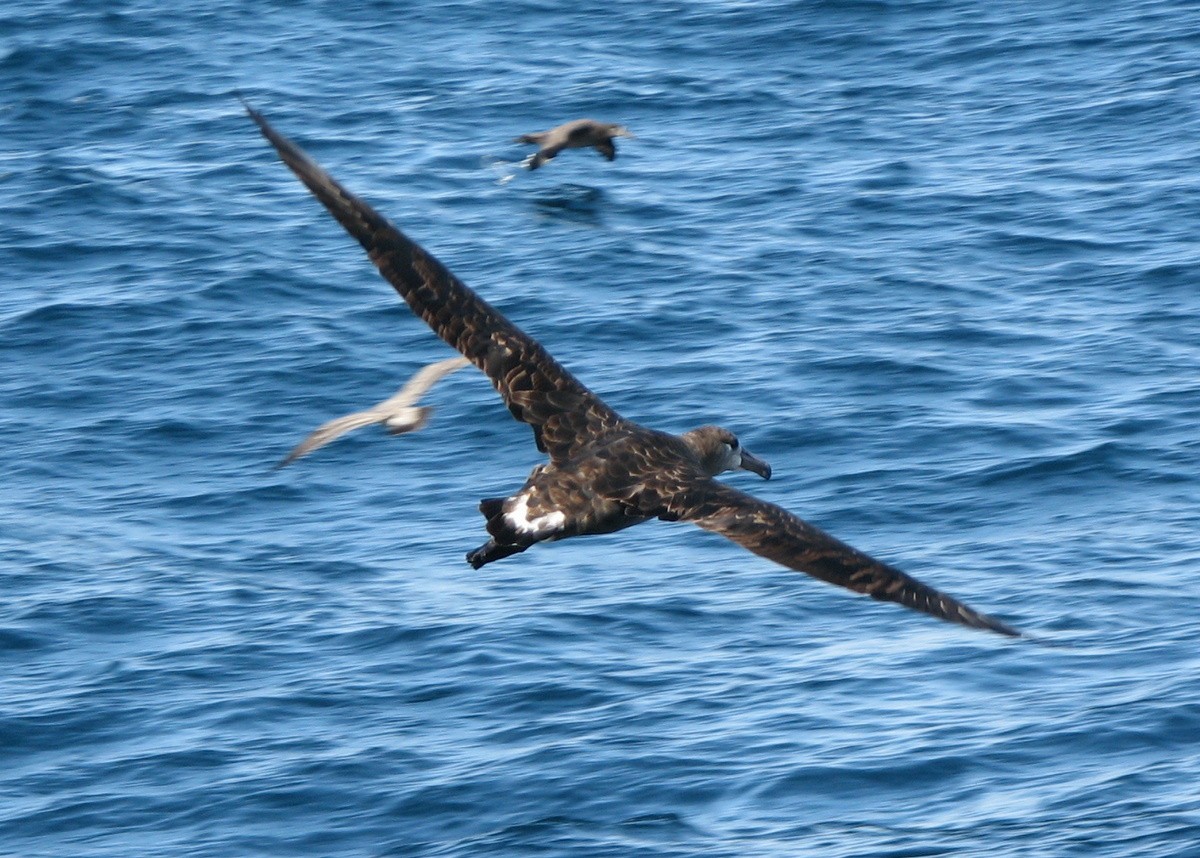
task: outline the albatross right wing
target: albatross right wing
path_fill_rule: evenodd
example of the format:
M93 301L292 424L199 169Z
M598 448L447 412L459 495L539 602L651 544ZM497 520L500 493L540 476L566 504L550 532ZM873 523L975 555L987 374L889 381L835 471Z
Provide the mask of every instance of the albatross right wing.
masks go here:
M489 377L515 418L532 426L538 449L549 454L553 461L564 461L622 422L622 418L557 362L544 348L458 279L445 266L357 196L345 189L296 145L274 129L260 113L246 104L246 110L284 162L362 247L385 278L439 337L456 349Z
M844 543L784 509L712 479L696 480L673 486L674 492L662 485L644 496L641 512L670 520L685 520L730 539L750 551L786 567L880 600L894 602L947 621L1019 638L1022 633L1001 621L980 613L952 597Z

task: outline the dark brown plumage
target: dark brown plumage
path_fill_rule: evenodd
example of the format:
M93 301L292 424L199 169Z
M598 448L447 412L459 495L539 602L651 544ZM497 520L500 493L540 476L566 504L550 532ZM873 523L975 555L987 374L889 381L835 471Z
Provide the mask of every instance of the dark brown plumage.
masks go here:
M655 518L671 521L691 521L781 565L858 592L903 605L952 622L1017 637L1018 631L843 543L778 506L753 497L712 479L725 470L746 469L769 479L770 466L743 449L730 431L709 425L677 436L646 428L620 416L570 374L540 346L363 201L346 190L248 105L248 112L288 166L365 250L377 267L419 317L488 376L515 418L531 426L538 449L548 454L550 461L535 468L522 488L511 497L486 499L480 503L491 539L466 557L474 567L520 552L537 543L586 534L608 533Z
M547 131L522 135L514 139L514 142L539 146L539 150L526 161L529 170L536 169L565 149L593 147L609 161L616 159L616 148L612 138L620 136L631 138L635 136L620 124L599 122L591 119L578 119L563 124Z

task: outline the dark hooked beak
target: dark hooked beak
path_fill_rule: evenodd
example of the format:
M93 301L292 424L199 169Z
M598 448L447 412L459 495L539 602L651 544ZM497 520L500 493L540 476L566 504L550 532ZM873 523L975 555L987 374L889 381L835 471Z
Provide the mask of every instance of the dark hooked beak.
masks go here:
M743 449L741 452L741 463L740 468L755 473L765 480L769 480L771 476L772 470L769 464Z

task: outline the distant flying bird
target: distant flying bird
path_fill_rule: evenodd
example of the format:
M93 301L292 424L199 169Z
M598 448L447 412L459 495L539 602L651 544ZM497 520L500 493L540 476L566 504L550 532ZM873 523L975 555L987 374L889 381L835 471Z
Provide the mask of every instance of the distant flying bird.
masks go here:
M246 106L251 117L285 163L366 251L368 256L419 317L488 376L515 418L531 426L537 447L550 459L534 468L523 487L509 497L484 499L480 504L490 539L466 556L473 568L521 552L538 543L589 534L609 533L653 519L690 522L728 538L756 554L821 580L960 624L1018 637L1019 631L843 543L787 511L713 479L724 471L742 469L770 478L770 465L747 451L730 430L706 425L677 436L646 428L620 416L551 357L540 344L517 327L361 199L347 191L287 138L278 133L260 113Z
M529 170L536 169L564 149L593 147L609 161L616 159L616 149L613 138L618 136L632 138L636 137L621 124L604 123L589 119L577 119L543 132L523 135L514 139L514 142L540 146L539 151L526 160Z
M382 423L390 434L398 435L418 430L425 425L434 410L429 406L416 406L416 402L441 378L469 364L467 359L461 356L443 360L426 366L414 375L396 394L366 410L350 414L325 423L311 434L279 463L278 467L282 467L336 439L347 432L376 423Z

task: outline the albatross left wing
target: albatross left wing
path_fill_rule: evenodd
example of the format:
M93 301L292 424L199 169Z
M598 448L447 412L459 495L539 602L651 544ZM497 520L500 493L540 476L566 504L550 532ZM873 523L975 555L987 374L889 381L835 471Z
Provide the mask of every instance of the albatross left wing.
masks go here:
M486 373L516 419L532 426L537 447L557 462L565 461L623 422L620 416L557 362L544 348L458 279L430 253L410 239L364 201L348 191L248 104L245 108L278 155L351 236L361 244L376 267L414 311L441 338Z
M954 598L846 544L782 508L712 479L680 483L675 492L651 491L641 504L643 513L670 520L686 520L729 539L752 552L788 568L883 601L891 601L947 621L1015 637L1022 636L1019 631L1001 621L978 612Z

